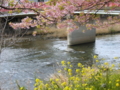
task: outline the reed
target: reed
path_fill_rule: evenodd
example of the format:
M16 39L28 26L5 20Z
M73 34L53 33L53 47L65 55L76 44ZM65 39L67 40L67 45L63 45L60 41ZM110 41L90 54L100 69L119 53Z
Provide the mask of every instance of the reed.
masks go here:
M107 34L116 33L120 32L120 25L119 24L115 24L107 27L102 28L100 27L96 29L96 35Z
M46 37L51 38L49 37L60 38L67 38L67 33L68 33L66 28L60 28L60 29L53 27L47 27L47 28L43 30L37 29L34 30L38 33L35 34L46 35ZM115 25L111 25L107 27L101 28L103 27L96 28L96 35L100 35L109 34L119 33L120 31L120 25L118 24L113 24Z

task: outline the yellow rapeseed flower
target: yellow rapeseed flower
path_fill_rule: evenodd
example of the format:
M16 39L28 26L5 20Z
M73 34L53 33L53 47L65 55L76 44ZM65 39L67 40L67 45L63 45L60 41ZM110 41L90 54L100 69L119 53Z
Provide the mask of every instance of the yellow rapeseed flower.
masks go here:
M79 73L80 71L80 69L76 69L76 73Z
M41 90L43 89L43 84L41 84L37 87Z
M91 72L94 72L95 70L96 69L91 69Z
M67 64L70 65L71 64L68 60Z
M103 57L101 60L105 60Z
M91 77L90 75L89 79L93 78Z
M65 82L64 82L60 85L65 86L68 84Z
M37 78L35 79L36 83L40 82L40 79Z
M73 83L76 84L79 82L75 80L74 79Z
M56 79L56 81L59 81L59 79Z
M99 60L96 60L96 62L99 62Z
M34 88L34 90L39 90L36 88Z
M78 84L76 84L75 87L77 87L77 88L81 86Z
M68 79L73 80L76 78L73 76L72 76Z
M64 70L67 70L67 68L64 68Z
M67 63L65 61L61 61L61 64L64 65Z
M73 87L73 85L70 85L70 87Z
M50 83L55 84L55 82L53 81Z
M34 86L37 86L38 84L39 83L35 83Z
M80 66L83 68L84 66L85 65Z
M85 90L89 90L89 88L85 88Z
M51 79L50 77L50 81L53 81L52 77Z
M117 88L119 85L120 87L119 83L116 83Z
M71 64L70 67L73 67Z
M48 84L44 84L46 85L44 86L48 88L50 86Z
M70 88L69 86L69 90L72 90L71 86Z
M93 90L93 88L89 88L89 90Z
M113 65L112 63L112 67L115 67L114 63Z
M69 90L69 87L67 86L62 90Z
M109 63L107 62L105 62L104 65L109 65Z
M53 90L50 88L48 88L48 90Z
M80 81L80 78L78 77L75 78L76 81Z
M118 80L120 79L116 80L116 82L119 82L120 80Z
M58 73L61 73L61 70L59 70Z
M88 84L82 84L83 88L84 87Z
M109 81L109 85L111 82L112 81Z
M20 86L20 90L23 90L25 88L21 87Z
M97 55L94 55L95 60L97 57Z
M58 86L56 85L54 85L54 88L58 88Z
M72 76L72 73L68 73L68 75Z
M119 59L119 57L114 57L114 59Z
M81 67L83 65L80 63L78 63L78 67Z
M72 69L68 69L68 72L71 73L72 71Z

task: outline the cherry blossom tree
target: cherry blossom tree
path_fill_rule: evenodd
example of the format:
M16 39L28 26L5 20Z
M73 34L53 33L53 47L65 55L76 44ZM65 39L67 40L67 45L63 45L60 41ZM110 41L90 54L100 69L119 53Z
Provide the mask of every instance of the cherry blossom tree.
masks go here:
M11 22L9 23L11 27L15 28L13 29L17 29L21 28L24 29L26 28L35 27L43 29L48 25L54 24L59 28L63 27L67 27L69 21L70 22L71 22L74 28L72 28L73 31L76 27L77 28L74 23L75 22L79 22L80 24L81 25L86 23L90 21L88 20L98 20L99 16L96 14L99 10L104 10L107 12L111 10L115 10L116 8L120 7L120 0L50 0L47 2L32 2L28 0L1 0L0 8L0 12L7 12L12 14L14 12L18 13L23 12L27 13L30 12L34 13L36 16L34 19L29 17L27 17L22 20L21 19L21 23L13 23ZM93 27L95 28L99 26L97 25L88 24L86 25L90 28ZM114 19L115 22L105 24L108 25L110 25L111 24L120 22L120 20L118 19ZM74 15L75 10L76 11L80 11L82 12L78 14L80 15ZM95 14L92 14L91 16L90 12L94 10L95 12ZM84 10L88 10L88 11L85 15ZM100 24L98 25L100 25L103 24L98 21ZM113 18L109 18L110 20ZM71 16L73 17L70 17Z

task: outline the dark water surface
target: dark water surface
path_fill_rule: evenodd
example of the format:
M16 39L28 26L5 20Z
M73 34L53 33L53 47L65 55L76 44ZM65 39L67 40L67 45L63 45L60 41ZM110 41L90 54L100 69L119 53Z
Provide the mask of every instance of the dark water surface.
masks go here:
M57 64L59 62L63 60L70 61L71 61L74 66L79 62L80 62L84 64L92 65L94 61L93 57L94 55L98 55L101 60L101 58L105 58L105 60L103 61L99 61L102 63L106 62L119 64L120 63L120 59L114 59L114 57L120 57L120 34L114 34L116 35L111 35L97 36L96 38L96 42L94 43L85 44L74 46L67 46L67 42L66 40L58 39L53 39L45 40L40 38L40 36L34 37L29 41L26 41L24 40L21 42L16 43L15 45L10 47L6 47L1 54L0 61L0 86L2 90L16 90L16 79L20 85L27 85L28 90L32 90L31 88L34 82L34 78L37 77L44 79L46 79L51 73L56 72Z

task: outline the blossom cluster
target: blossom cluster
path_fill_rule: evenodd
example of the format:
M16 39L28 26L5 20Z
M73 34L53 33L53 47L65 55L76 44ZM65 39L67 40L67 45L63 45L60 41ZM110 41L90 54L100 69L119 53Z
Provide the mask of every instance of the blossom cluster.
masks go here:
M92 19L93 20L99 19L95 17L97 16L95 15L90 15L90 12L93 10L97 10L96 13L99 10L104 8L108 6L111 7L108 9L113 10L119 6L120 0L51 0L47 2L34 2L27 0L5 0L3 4L2 2L0 5L0 12L4 12L2 11L7 10L12 14L12 12L18 12L16 13L25 12L31 12L31 11L37 16L30 22L25 22L21 21L21 23L10 23L11 27L15 28L13 29L24 28L37 27L39 25L40 27L43 26L49 25L54 23L55 25L59 25L58 28L60 25L60 23L63 23L63 20L67 22L65 23L69 23L69 20L66 20L67 19L73 19L73 23L75 22L79 22L80 24L84 24L88 22ZM74 15L75 10L76 11L83 11L83 13L79 13L79 15ZM84 13L84 10L90 10L86 13ZM69 30L72 31L76 28L71 29ZM61 25L61 29L62 27L64 25ZM94 28L94 25L91 25L91 27L93 26ZM72 16L72 18L70 17L68 16ZM74 24L73 24L71 25L76 25ZM65 25L66 27L68 26L66 25Z

